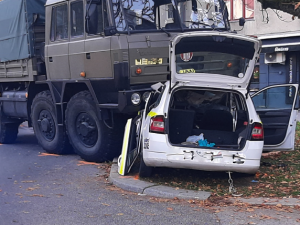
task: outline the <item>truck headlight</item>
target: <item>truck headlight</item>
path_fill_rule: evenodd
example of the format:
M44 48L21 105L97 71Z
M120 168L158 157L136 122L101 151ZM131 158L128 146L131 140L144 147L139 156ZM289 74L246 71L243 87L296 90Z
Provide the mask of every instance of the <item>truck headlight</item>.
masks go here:
M131 97L131 100L134 105L136 105L140 104L141 100L141 97L139 93L133 93Z

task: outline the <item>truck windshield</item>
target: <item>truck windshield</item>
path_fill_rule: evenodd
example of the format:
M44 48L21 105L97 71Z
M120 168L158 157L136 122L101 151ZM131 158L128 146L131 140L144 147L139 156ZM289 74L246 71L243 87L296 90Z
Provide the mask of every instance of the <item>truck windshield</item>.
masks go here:
M153 31L164 30L179 30L183 31L186 30L221 29L229 29L227 7L218 0L161 0L113 0L114 16L117 29L120 32L124 31L127 32Z

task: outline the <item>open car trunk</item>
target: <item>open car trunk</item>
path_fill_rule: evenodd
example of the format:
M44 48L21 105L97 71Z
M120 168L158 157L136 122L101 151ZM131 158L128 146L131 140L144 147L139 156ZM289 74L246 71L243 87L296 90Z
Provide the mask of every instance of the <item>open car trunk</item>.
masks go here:
M214 143L215 144L212 148L234 150L241 150L245 147L246 140L250 139L251 132L251 127L249 124L248 114L244 97L238 92L230 90L202 89L190 88L180 88L172 93L169 110L168 130L169 140L172 145L184 145L188 147L209 147L201 145L197 142L199 141L187 142L187 138L191 136L203 134L208 143Z

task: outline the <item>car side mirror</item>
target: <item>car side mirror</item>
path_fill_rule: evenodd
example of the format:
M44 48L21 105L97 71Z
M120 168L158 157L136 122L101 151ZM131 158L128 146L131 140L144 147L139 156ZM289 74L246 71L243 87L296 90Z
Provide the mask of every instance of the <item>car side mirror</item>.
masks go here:
M245 19L246 18L241 17L239 20L239 26L244 26L245 22L246 22Z

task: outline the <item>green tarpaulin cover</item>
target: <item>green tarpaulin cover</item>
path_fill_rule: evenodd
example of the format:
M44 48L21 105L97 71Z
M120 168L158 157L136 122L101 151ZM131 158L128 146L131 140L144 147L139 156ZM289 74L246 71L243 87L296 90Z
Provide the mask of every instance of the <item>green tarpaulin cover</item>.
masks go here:
M45 24L45 6L46 0L0 0L0 61L3 62L14 60L29 58L34 56L33 24Z

